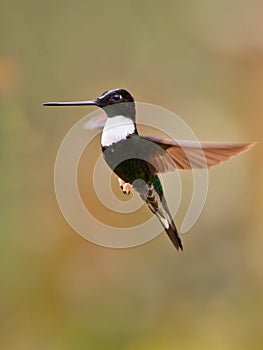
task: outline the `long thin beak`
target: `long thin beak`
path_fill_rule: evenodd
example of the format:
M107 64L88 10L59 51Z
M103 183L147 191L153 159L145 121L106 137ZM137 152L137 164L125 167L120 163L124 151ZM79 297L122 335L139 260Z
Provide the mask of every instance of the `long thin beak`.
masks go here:
M64 102L46 102L41 105L45 106L78 106L93 105L98 106L98 102L97 104L96 100L92 100L88 101L82 101Z

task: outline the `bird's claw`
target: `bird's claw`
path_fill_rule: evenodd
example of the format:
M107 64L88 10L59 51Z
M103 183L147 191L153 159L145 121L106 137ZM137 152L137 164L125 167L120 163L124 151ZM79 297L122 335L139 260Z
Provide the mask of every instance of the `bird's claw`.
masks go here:
M125 181L120 178L118 178L119 185L121 188L124 194L130 194L131 189L131 185L130 183L126 183Z

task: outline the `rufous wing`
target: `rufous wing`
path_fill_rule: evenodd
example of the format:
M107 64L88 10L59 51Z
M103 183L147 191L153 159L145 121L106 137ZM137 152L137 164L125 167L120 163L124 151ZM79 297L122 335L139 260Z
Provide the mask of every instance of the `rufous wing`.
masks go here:
M185 141L174 141L174 140L143 136L142 138L148 141L150 141L157 145L163 150L164 150L167 156L160 157L161 152L153 152L149 157L149 162L153 164L157 164L156 169L159 173L170 171L174 171L176 169L196 169L209 168L229 159L236 155L237 155L250 149L255 143L219 143L207 142Z

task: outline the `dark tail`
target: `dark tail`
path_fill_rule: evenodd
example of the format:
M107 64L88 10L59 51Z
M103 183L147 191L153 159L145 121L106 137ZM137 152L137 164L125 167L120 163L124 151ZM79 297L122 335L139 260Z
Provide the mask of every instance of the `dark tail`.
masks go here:
M183 245L180 237L173 220L168 208L165 198L162 195L162 200L159 195L153 186L154 185L150 185L147 190L147 195L145 196L141 195L142 199L146 201L150 210L155 214L164 228L169 237L178 251L179 249L183 250Z
M166 232L174 245L175 246L178 251L179 249L183 251L183 246L182 241L180 237L176 227L172 219L170 218L169 222L169 226L168 228L164 227Z

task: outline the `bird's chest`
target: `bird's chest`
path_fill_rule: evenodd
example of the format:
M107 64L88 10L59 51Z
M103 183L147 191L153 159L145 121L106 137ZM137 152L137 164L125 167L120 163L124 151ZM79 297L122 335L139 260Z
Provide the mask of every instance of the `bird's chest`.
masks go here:
M115 173L125 181L131 183L138 179L142 179L147 182L151 182L152 175L149 169L148 163L141 157L137 144L130 139L126 139L113 144L107 147L102 147L103 153L104 158L106 162Z
M133 134L135 130L135 126L134 122L130 119L120 115L119 116L111 117L112 118L107 118L102 134L101 139L101 143L102 147L108 147L118 142L126 139L128 135L129 135Z

